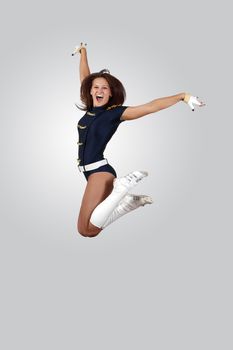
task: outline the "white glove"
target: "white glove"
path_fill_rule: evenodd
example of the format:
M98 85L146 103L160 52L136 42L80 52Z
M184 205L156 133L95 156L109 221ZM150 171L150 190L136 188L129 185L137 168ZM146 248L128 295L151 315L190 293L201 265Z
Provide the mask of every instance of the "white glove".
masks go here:
M194 110L194 105L201 107L205 105L204 103L198 100L198 98L189 94L185 94L184 102L187 103L192 110L193 112Z
M75 47L75 49L72 54L72 56L73 56L78 53L81 53L81 49L84 48L86 49L87 44L85 43L86 44L80 43L80 46Z

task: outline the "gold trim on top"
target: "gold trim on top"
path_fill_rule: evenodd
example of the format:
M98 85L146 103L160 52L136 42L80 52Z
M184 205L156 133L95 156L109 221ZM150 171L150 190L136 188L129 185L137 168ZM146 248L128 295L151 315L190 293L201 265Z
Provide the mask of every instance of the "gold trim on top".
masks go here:
M119 105L113 105L108 107L107 110L110 110L115 108L119 106L121 106L121 104L117 104Z
M87 125L83 126L79 124L78 123L78 128L83 129L84 129L88 126L85 126Z

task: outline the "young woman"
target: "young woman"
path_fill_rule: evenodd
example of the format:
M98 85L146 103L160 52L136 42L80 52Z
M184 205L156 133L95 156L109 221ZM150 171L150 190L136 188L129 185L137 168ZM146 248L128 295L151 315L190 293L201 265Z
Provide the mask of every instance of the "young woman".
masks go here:
M103 70L97 73L91 74L88 63L86 46L82 42L79 48L77 47L72 55L77 53L80 54L79 70L81 86L80 94L83 105L82 110L86 111L85 115L78 121L79 142L79 154L78 165L79 169L84 175L87 181L87 184L82 201L79 215L77 227L80 234L86 237L93 237L99 234L101 230L123 215L141 206L152 203L152 199L147 196L130 194L129 191L148 174L144 171L135 171L121 178L118 178L114 169L107 161L103 155L105 147L119 126L123 121L136 119L169 107L181 101L185 101L194 112L194 105L199 106L204 106L204 103L200 101L195 97L185 93L180 93L173 96L159 98L142 105L131 107L123 106L126 95L122 83L107 70Z

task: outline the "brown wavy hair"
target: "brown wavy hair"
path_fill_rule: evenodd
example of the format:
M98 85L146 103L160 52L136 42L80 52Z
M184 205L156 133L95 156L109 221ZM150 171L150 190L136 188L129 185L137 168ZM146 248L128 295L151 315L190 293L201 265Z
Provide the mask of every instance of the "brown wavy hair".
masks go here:
M88 75L82 82L80 90L80 99L84 106L80 107L76 105L79 109L86 111L86 110L90 110L93 106L93 101L92 97L90 93L92 86L93 80L100 77L106 79L109 85L111 91L112 97L110 97L106 107L109 107L113 105L121 105L125 102L126 94L125 89L123 85L117 78L110 74L109 70L104 69L99 72Z

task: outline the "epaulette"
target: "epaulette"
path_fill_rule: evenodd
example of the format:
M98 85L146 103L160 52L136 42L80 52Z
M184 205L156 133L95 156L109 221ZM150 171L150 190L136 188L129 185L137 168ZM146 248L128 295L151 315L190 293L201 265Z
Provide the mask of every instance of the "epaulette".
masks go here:
M117 104L119 105L113 105L108 107L106 110L110 110L115 108L119 106L121 106L121 104Z

